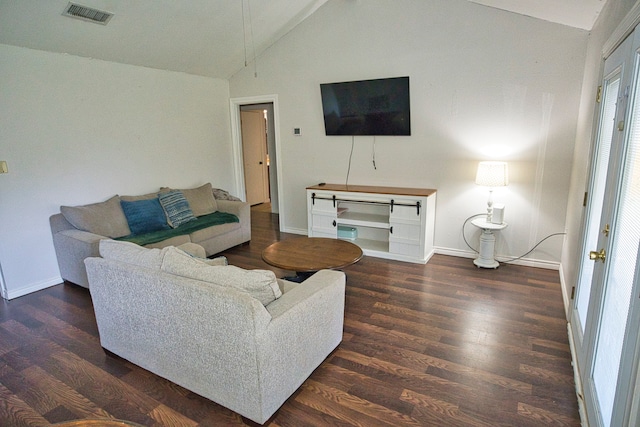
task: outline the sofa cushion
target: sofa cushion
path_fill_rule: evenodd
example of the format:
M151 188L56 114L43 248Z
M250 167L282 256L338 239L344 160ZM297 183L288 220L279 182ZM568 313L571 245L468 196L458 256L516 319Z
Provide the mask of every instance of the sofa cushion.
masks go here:
M205 249L201 246L195 243L190 242L176 246L176 248L183 251L189 255L195 258L199 261L207 263L209 265L228 265L228 259L224 256L219 256L212 259L207 259Z
M238 222L229 222L213 227L203 228L190 233L190 237L191 241L198 242L203 242L210 239L232 232L240 228L241 224Z
M158 197L166 216L168 224L173 228L176 228L183 224L196 219L190 206L182 191L176 190L164 193L160 193Z
M206 258L206 252L204 248L200 245L192 242L188 242L183 244L177 245L166 245L169 246L175 246L179 249L185 252L194 257L199 258Z
M218 209L217 204L212 192L212 187L210 183L208 183L197 188L182 190L182 191L190 205L195 216L200 216L210 214L216 212Z
M145 248L133 243L108 239L102 239L99 244L99 253L102 258L119 261L143 267L149 268L160 269L164 255L161 249L151 249Z
M194 215L198 217L216 212L218 208L215 197L214 199L211 183L207 183L199 187L190 189L180 189L187 201ZM172 188L164 187L159 191L164 192L172 191Z
M132 234L137 235L170 228L167 222L165 213L157 197L154 199L150 199L134 201L127 201L121 200L120 202Z
M301 283L294 282L284 279L277 279L278 284L282 294L284 294L301 285L299 284Z
M124 213L120 203L120 198L116 195L104 202L91 204L80 206L61 206L60 210L65 219L77 229L93 233L99 235L114 238L125 236L131 233Z
M246 293L257 299L265 306L278 298L282 295L274 273L267 270L246 270L233 266L210 265L187 254L183 251L173 247L168 247L165 251L161 267L165 272L214 284L223 287L230 287Z

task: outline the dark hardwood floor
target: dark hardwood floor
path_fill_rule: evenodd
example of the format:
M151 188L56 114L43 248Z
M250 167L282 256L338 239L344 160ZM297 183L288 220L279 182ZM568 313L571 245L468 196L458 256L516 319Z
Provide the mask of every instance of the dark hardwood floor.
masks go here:
M366 257L348 268L344 338L343 342L266 424L278 426L580 426L558 272L506 264L495 270L477 269L469 259L436 255L425 266ZM102 350L100 344L88 290L66 283L0 304L0 426L44 426L69 420L88 417L125 419L149 426L212 426L252 424L232 412ZM252 243L224 252L232 264L248 268L269 268L260 258L261 249L279 239L299 237L278 232L276 216L255 210ZM292 272L276 271L279 276Z

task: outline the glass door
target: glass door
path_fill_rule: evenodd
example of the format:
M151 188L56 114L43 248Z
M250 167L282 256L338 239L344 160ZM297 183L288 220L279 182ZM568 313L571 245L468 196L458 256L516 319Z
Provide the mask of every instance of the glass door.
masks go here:
M582 257L572 313L571 325L578 358L578 366L583 367L586 363L587 352L584 348L585 343L590 341L585 335L591 297L595 263L589 258L589 252L597 246L601 229L600 225L607 186L607 179L611 148L621 143L623 132L618 129L619 122L624 120L624 112L626 108L627 98L624 92L628 92L621 83L624 76L626 82L630 81L628 59L632 46L632 39L628 38L605 62L604 75L601 92L600 115L595 144L592 154L592 165L583 231Z
M636 34L629 37L632 42L631 46L626 42L618 49L625 48L630 58L622 63L618 102L609 154L608 165L601 203L596 200L592 201L593 209L601 204L598 231L594 231L598 212L588 212L585 233L585 256L588 252L591 266L584 260L581 272L578 296L574 305L574 317L581 323L571 328L583 327L582 341L577 349L580 376L582 381L589 424L593 426L610 426L627 425L631 414L631 399L637 367L636 346L638 342L638 329L637 325L639 293L637 272L639 267L640 223L640 84L638 76L640 37ZM589 293L588 302L581 298L581 292ZM632 73L625 74L625 69L634 69ZM592 181L592 188L598 186Z

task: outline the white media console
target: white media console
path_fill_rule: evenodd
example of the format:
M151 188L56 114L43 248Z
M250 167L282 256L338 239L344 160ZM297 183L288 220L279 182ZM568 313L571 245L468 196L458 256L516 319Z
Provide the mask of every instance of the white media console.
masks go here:
M308 237L342 238L350 240L362 248L365 255L417 263L426 263L434 253L433 245L435 218L436 190L426 189L334 184L325 184L307 187L308 227Z

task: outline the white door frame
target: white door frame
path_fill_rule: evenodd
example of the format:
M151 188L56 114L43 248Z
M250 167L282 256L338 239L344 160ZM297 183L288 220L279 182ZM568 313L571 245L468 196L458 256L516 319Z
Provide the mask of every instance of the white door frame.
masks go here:
M278 198L279 225L280 230L284 230L285 218L285 212L283 208L285 196L282 186L283 181L282 176L282 171L283 165L281 153L278 96L274 94L269 95L262 95L249 97L231 98L230 103L231 129L235 183L238 194L244 198L245 192L244 172L242 152L241 124L240 119L240 107L244 105L271 103L273 104L273 122L275 138L277 184Z
M1 264L0 265L0 297L8 300L8 291L4 277Z

